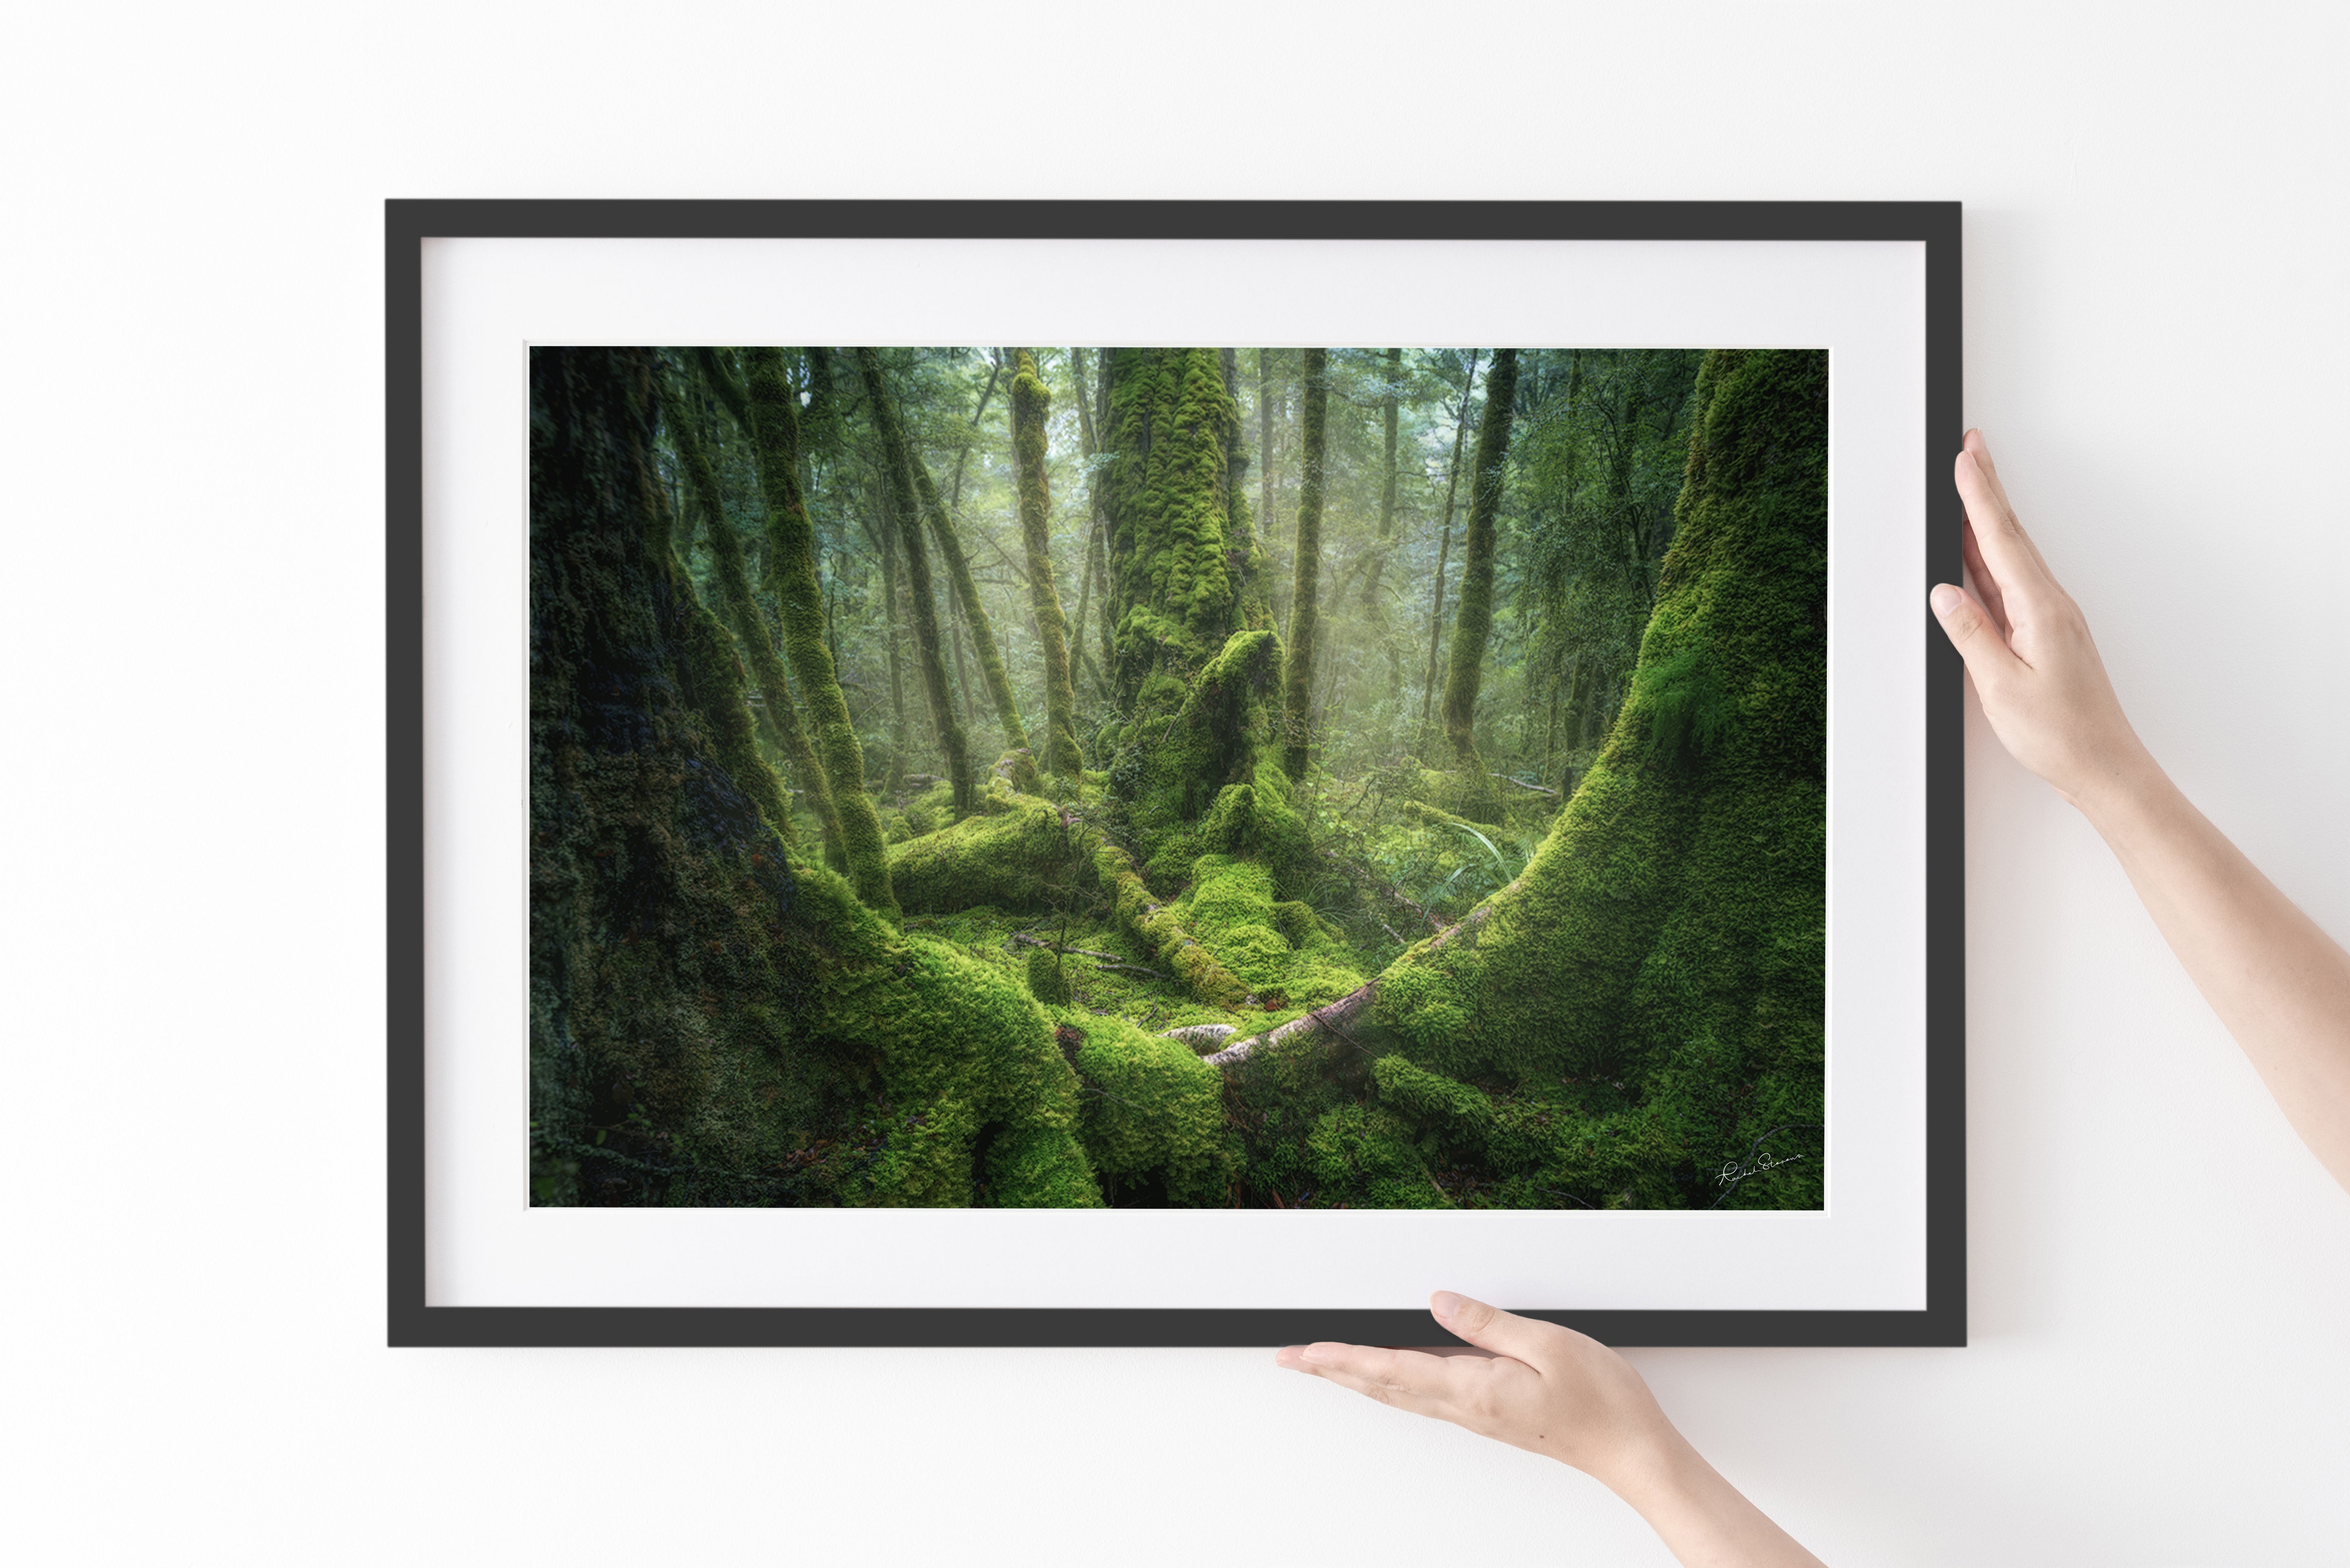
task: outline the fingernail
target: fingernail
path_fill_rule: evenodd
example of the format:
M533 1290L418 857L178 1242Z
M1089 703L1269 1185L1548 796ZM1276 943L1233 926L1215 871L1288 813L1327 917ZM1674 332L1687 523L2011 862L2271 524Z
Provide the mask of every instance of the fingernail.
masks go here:
M1958 607L1961 597L1960 590L1949 584L1935 586L1929 597L1933 607L1937 613L1946 616L1954 612Z
M1300 1362L1315 1365L1323 1364L1326 1358L1314 1346L1295 1346L1295 1357Z
M1437 1317L1448 1319L1458 1314L1464 1303L1464 1298L1453 1293L1440 1290L1431 1298L1431 1310Z

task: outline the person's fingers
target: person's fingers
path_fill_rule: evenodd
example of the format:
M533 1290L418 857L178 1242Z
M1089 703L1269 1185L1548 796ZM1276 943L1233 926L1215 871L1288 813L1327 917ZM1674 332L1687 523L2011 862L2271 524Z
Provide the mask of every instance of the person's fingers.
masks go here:
M2018 588L2037 568L2014 514L1993 487L1987 472L1971 452L1962 452L1954 462L1953 478L1963 502L1966 521L1971 525L1982 557L2005 591Z
M2053 575L2025 530L1999 481L1979 431L1969 431L1967 444L1954 462L1954 479L1964 502L1966 517L1974 524L1981 548L1995 575L2002 579L2003 593L2012 599L2020 589L2028 595L2042 582L2053 586Z
M1984 560L1971 524L1962 521L1961 542L1963 562L1977 597L2002 638L2011 638L2012 628L2005 610L2004 597L1996 579Z
M2022 664L1991 622L1983 608L1969 595L1950 584L1937 585L1929 595L1931 606L1939 622L1981 690L2004 680Z
M1316 1376L1384 1403L1421 1414L1449 1415L1451 1377L1443 1360L1419 1352L1327 1342L1285 1348L1275 1357L1279 1365Z
M1557 1332L1551 1325L1513 1314L1484 1303L1440 1290L1430 1297L1431 1313L1443 1327L1472 1345L1521 1360L1540 1368L1544 1345Z

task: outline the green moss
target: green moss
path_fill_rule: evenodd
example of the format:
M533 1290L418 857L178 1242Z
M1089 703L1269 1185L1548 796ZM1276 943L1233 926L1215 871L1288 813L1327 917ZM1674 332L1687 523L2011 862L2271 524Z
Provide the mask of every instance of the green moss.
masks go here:
M1223 1076L1180 1043L1152 1035L1119 1020L1088 1017L1072 1026L1086 1035L1076 1057L1077 1069L1087 1086L1080 1136L1094 1168L1112 1184L1134 1187L1152 1179L1163 1180L1167 1199L1177 1204L1220 1204L1238 1170L1238 1152L1223 1118Z
M1185 691L1172 718L1138 722L1111 765L1112 792L1125 804L1127 826L1153 877L1172 884L1187 873L1190 861L1205 846L1196 826L1228 784L1262 784L1259 762L1274 751L1266 702L1277 689L1281 645L1269 630L1233 633ZM1275 768L1263 811L1286 803L1287 785ZM1251 822L1261 809L1253 799L1246 805ZM1228 826L1222 842L1233 842Z
M1050 1018L1015 981L949 944L899 931L858 904L839 878L811 871L782 938L785 949L822 980L802 1018L807 1049L875 1060L887 1107L886 1135L844 1200L894 1205L967 1205L1000 1175L994 1157L1003 1149L1003 1177L1018 1176L1012 1200L990 1187L989 1200L1034 1202L1042 1192L1086 1192L1092 1181L1076 1140L1078 1084L1055 1041Z
M1149 948L1154 957L1171 971L1191 995L1218 1007L1241 1007L1250 999L1250 988L1186 929L1178 910L1155 899L1126 850L1107 843L1095 849L1094 862L1100 883L1110 891L1120 923Z
M1209 854L1197 860L1188 912L1191 931L1258 995L1281 992L1284 989L1294 949L1272 922L1272 888L1270 874L1261 863Z
M890 875L902 906L910 909L941 912L981 905L1044 908L1074 887L1091 869L1055 806L1032 798L1016 797L1009 810L976 815L893 846L889 852Z
M1191 669L1231 633L1235 594L1228 560L1229 474L1226 458L1238 411L1223 379L1220 354L1213 348L1127 348L1106 353L1111 414L1106 441L1112 457L1103 493L1118 620L1113 682L1130 708L1149 675L1163 669Z
M1025 964L1026 985L1031 995L1049 1007L1066 1007L1071 1000L1071 990L1059 956L1050 950L1040 948L1030 950Z
M1305 1168L1315 1185L1311 1198L1314 1207L1365 1207L1383 1209L1441 1209L1452 1206L1413 1146L1409 1127L1380 1107L1348 1104L1333 1109L1317 1117L1305 1139Z
M1253 995L1270 1010L1318 1006L1355 990L1363 981L1342 940L1330 936L1304 904L1275 905L1273 876L1262 861L1211 854L1197 859L1184 913L1191 933L1248 986Z

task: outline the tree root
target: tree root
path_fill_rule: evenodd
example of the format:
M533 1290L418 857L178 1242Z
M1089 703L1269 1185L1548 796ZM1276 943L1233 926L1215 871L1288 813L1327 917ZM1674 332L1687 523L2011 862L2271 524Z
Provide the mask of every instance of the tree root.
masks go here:
M1093 863L1104 887L1113 893L1118 919L1139 940L1143 941L1199 1000L1211 1005L1236 1008L1252 999L1250 988L1189 934L1171 909L1152 898L1129 854L1104 839L1094 847Z
M1375 978L1345 996L1267 1032L1238 1042L1202 1059L1222 1069L1243 1063L1259 1049L1268 1049L1308 1033L1318 1026L1341 1035L1356 1018L1367 1011L1376 999L1378 980ZM1522 884L1514 881L1456 924L1432 938L1422 950L1430 951L1446 944L1464 930L1472 930L1485 920L1497 898L1516 892ZM1409 961L1409 955L1397 962Z
M1203 1046L1218 1047L1239 1032L1236 1026L1223 1023L1206 1023L1184 1026L1163 1032L1161 1037L1176 1041L1198 1051Z

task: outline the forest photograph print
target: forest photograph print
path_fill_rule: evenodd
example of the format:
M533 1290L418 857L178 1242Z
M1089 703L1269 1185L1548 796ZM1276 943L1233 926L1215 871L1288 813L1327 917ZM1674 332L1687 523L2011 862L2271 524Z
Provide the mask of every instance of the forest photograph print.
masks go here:
M529 1172L534 1205L1819 1210L1825 1197L1828 354L1809 348L537 347L529 351Z

